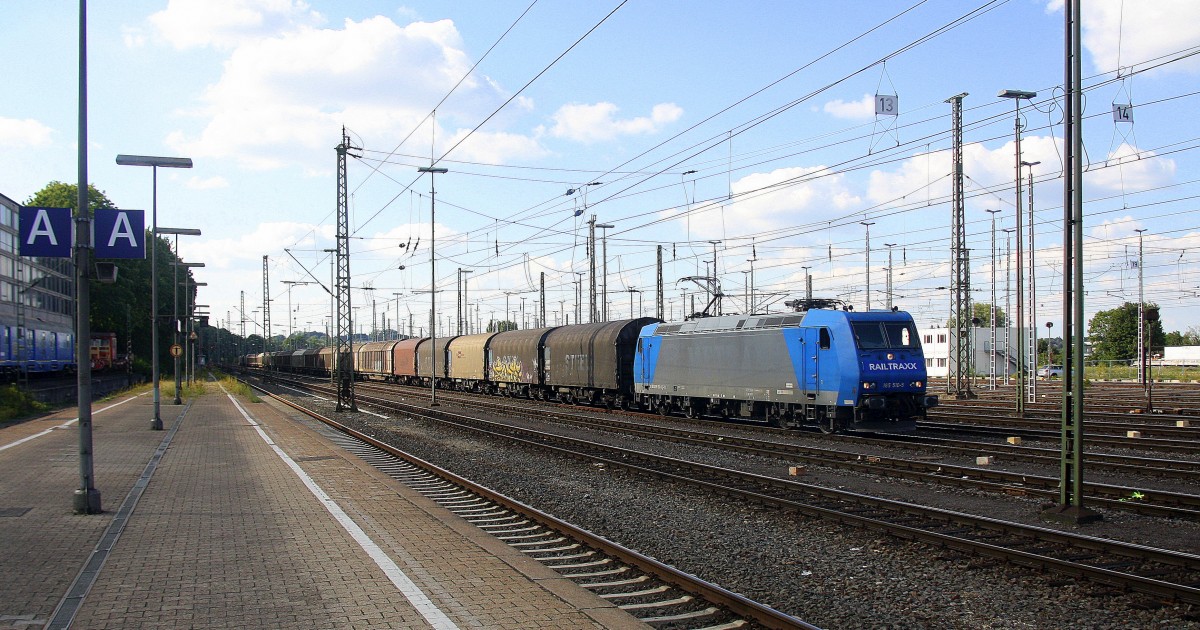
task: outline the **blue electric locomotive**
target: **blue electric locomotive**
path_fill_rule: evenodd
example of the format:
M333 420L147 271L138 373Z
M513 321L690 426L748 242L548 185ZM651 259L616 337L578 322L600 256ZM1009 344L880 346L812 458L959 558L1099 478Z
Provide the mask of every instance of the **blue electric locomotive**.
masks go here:
M723 316L676 323L651 324L642 328L635 356L634 381L636 399L643 407L665 414L679 412L692 417L709 416L765 420L776 426L814 425L827 432L847 430L911 431L929 407L937 406L937 397L926 395L926 366L913 319L908 313L893 311L856 312L814 307L806 311L771 315Z

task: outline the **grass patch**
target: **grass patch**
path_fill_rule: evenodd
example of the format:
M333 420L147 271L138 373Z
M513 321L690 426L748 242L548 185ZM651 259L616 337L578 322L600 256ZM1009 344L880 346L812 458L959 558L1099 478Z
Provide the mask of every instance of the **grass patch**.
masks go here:
M45 412L50 410L50 406L34 399L28 393L21 390L14 385L8 385L0 388L0 423L5 423L10 421Z
M242 397L253 403L258 403L262 401L255 393L253 389L247 385L229 376L223 376L219 381L222 387L229 392Z

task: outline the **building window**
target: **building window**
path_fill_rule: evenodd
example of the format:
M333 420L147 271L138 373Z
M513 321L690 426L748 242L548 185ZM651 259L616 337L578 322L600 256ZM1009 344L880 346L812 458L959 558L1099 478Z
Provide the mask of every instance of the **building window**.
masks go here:
M946 343L947 339L947 338L945 334L939 334L938 337L938 343Z
M939 358L937 359L938 367L947 367L947 358Z

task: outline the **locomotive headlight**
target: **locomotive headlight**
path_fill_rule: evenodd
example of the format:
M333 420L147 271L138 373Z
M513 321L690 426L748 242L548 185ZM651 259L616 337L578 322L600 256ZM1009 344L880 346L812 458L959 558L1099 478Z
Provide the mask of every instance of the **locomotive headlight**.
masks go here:
M916 388L920 388L924 385L923 381L917 380L912 383L912 386Z
M874 389L874 383L870 382L863 382L862 385L862 389L865 390L869 390Z

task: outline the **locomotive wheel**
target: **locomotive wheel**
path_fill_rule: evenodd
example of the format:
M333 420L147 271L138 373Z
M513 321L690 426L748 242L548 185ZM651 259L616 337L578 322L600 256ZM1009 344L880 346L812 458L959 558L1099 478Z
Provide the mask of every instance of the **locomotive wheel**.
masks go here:
M695 419L699 417L700 414L697 406L693 404L689 404L684 410L685 416L691 419Z
M665 416L669 415L670 411L670 403L664 400L660 400L655 403L655 409L660 416Z
M787 428L787 422L781 410L776 406L771 406L767 412L768 423L772 426L779 428Z

